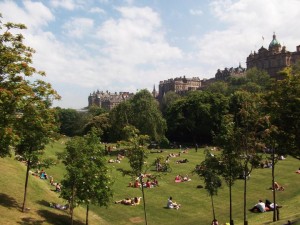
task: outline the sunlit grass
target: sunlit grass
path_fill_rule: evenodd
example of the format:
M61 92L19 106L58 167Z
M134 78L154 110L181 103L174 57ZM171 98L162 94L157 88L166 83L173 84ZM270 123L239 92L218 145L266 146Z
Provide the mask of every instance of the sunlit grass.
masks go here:
M211 202L206 190L195 188L204 182L190 172L204 159L203 149L196 152L191 148L188 154L183 154L178 158L171 158L170 162L173 173L161 175L158 179L160 187L145 189L145 196L148 224L184 224L188 225L199 224L210 224L212 217ZM10 158L0 159L0 168L2 172L0 176L0 196L0 224L67 224L69 214L48 207L49 201L64 203L52 189L54 189L47 181L31 176L28 189L28 199L27 206L31 210L26 213L21 213L19 208L22 204L25 175L25 165ZM90 216L90 224L143 224L144 215L142 204L138 206L126 206L112 203L115 201L126 197L143 196L140 189L128 187L128 183L131 181L130 177L125 177L117 170L118 168L129 169L128 161L125 157L120 164L116 163L108 164L109 170L114 181L114 198L108 209L93 206L91 210L97 213ZM277 202L284 207L280 209L280 222L272 223L277 225L286 223L288 219L293 220L299 219L300 215L299 210L300 195L299 184L300 175L294 172L299 166L299 160L289 157L276 165L276 180L287 189L282 192L277 192ZM272 199L271 182L271 169L255 169L248 183L247 208L251 208L259 199ZM216 216L220 223L229 222L229 199L227 187L225 183L214 198ZM233 188L233 217L236 224L243 224L243 180L237 180ZM249 224L268 224L272 222L272 213L253 213L247 212ZM56 165L46 171L48 175L52 175L59 183L65 173L63 164L58 161ZM48 146L45 156L56 157L56 152L63 152L65 140L60 141ZM183 205L179 210L169 210L164 208L169 196ZM174 150L166 150L162 153L150 153L146 164L151 164L155 158L162 155L164 157L171 152L178 153L178 149ZM188 174L192 180L184 183L175 183L174 179L177 174L183 175ZM85 222L84 208L75 208L76 219ZM177 160L186 158L190 161L185 164L176 164ZM115 159L116 155L107 158ZM41 220L44 223L36 223ZM155 173L153 170L148 173Z

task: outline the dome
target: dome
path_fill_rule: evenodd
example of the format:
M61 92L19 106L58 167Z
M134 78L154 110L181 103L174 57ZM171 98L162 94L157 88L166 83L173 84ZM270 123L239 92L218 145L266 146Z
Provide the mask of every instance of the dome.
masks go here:
M270 43L269 46L269 50L273 48L273 47L277 47L277 46L281 47L281 46L277 39L276 38L275 32L273 35L273 39Z

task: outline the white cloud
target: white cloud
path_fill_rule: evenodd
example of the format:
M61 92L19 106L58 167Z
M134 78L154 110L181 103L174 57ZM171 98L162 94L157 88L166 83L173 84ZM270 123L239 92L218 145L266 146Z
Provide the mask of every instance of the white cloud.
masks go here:
M169 40L176 40L171 43L179 43L184 46L183 40L188 40L185 33L178 30L179 23L170 24L162 20L168 12L165 8L158 9L162 16L149 7L118 7L116 1L103 0L91 1L80 0L66 1L52 0L49 5L53 7L61 7L60 11L55 9L51 12L41 1L25 0L22 6L15 1L1 0L0 7L5 21L20 22L25 23L28 27L25 36L25 43L36 50L33 60L36 69L46 71L47 79L62 96L59 106L77 108L86 106L88 94L96 89L113 91L130 91L134 92L138 89L146 88L150 90L162 80L185 75L188 77L197 76L205 78L213 77L218 68L237 66L240 61L244 67L246 58L251 51L259 49L263 43L267 47L275 30L278 40L286 45L288 51L295 51L295 46L299 44L300 31L297 22L300 17L300 1L296 0L283 1L279 0L243 0L227 1L213 0L210 5L213 18L203 21L196 21L203 30L200 36L196 33L190 33L189 43L192 47L185 51L174 44L170 44ZM194 15L201 15L201 10L193 9L188 12ZM106 15L100 18L96 13L103 14L106 9ZM105 8L98 8L100 3L105 3ZM205 30L207 24L203 23L210 23L209 31ZM182 14L180 19L185 19L186 15ZM264 35L265 43L261 42ZM111 14L111 8L116 10ZM56 22L63 21L63 25ZM173 36L177 33L182 36ZM60 34L70 35L66 37Z
M198 16L203 14L203 11L199 9L198 10L190 9L189 12L192 16L193 15Z
M59 7L69 10L74 10L76 7L76 3L72 0L50 0L50 4L54 7Z
M64 24L63 27L64 28L67 35L74 38L81 38L86 35L92 30L94 25L94 21L92 19L86 18L74 18Z
M101 39L105 41L106 46L103 50L113 61L127 63L131 66L146 63L155 63L156 61L174 59L182 57L180 49L170 46L165 39L159 16L151 9L147 7L143 8L131 7L124 7L116 9L121 13L122 17L119 20L111 19L103 23L97 33Z
M22 23L26 25L27 27L33 31L39 29L55 19L53 15L49 9L43 4L39 2L25 1L24 2L24 7L22 8L15 3L15 2L6 0L8 1L0 2L1 13L2 13L5 20L8 21L18 23Z
M105 14L106 13L105 10L101 9L103 8L96 7L94 7L90 9L89 12L94 13Z
M295 46L300 44L299 40L300 30L296 27L298 23L290 21L297 21L300 16L300 1L294 0L289 1L271 0L241 0L239 1L217 0L211 2L211 8L216 19L225 24L223 30L214 30L205 34L200 38L194 38L192 39L198 48L197 57L202 66L208 69L206 71L213 71L214 67L216 72L218 68L222 69L225 67L237 66L240 61L245 68L246 57L253 51L257 51L263 44L267 48L272 39L273 31L277 33L277 38L280 42L284 41L289 51L295 51ZM265 42L261 39L264 35Z

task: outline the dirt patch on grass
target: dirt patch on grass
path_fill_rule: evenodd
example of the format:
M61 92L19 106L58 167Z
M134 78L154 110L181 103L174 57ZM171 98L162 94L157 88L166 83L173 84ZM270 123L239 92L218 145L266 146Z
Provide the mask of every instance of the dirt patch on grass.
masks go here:
M133 217L129 219L132 223L140 223L144 222L143 218L139 217Z

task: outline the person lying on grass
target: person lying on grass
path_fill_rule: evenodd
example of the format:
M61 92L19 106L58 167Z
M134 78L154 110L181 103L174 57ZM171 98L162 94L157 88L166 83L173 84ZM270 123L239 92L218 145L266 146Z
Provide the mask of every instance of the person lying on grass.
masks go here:
M274 189L278 191L283 191L286 189L282 186L278 184L280 183L275 182L274 183ZM270 189L273 190L272 186Z
M50 203L50 207L53 208L61 210L66 210L70 207L69 206L68 204L64 205L59 204L55 203Z
M173 202L172 197L169 197L167 204L167 208L170 209L177 209L178 210L181 206L182 205L175 203L177 202Z
M189 162L188 159L184 159L176 161L177 164L185 163Z
M262 200L258 200L260 201L256 204L255 205L254 207L249 210L249 211L254 212L265 212L266 211L265 208L265 204Z
M274 203L273 203L267 199L266 199L265 203L260 200L259 201L253 208L248 211L255 212L262 212L273 211L274 209ZM278 206L276 203L276 208L280 208L283 206Z
M139 205L142 197L136 197L132 198L127 198L117 201L115 201L115 204L121 204L134 206L135 205Z

